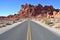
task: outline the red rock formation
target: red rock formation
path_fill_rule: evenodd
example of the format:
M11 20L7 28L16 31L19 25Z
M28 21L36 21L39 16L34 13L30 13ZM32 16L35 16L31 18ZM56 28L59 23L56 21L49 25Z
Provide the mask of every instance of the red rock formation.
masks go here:
M48 13L52 15L54 10L56 10L52 7L54 6L44 6L44 7L40 4L39 4L36 6L28 4L24 5L22 5L22 7L20 11L19 12L20 15L24 15L21 17L25 17L25 18L29 17L30 14L31 17L35 17L40 14L41 14L45 17L47 14L47 12L51 12L50 13Z
M40 4L39 4L35 6L30 4L25 4L27 5L21 5L21 10L17 13L19 14L10 15L6 17L0 17L0 19L13 19L11 20L16 19L18 19L31 17L39 17L40 14L40 18L42 15L44 17L48 17L52 15L53 15L53 11L57 11L58 13L59 9L54 9L53 6L44 6L44 7ZM47 15L47 13L48 13L48 14Z

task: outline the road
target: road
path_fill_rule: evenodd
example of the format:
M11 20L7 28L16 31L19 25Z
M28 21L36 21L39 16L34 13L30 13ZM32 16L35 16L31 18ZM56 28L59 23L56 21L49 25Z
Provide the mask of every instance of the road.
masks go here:
M23 22L23 23L18 25L10 30L9 30L6 32L0 35L0 40L60 40L60 37L56 35L52 32L45 28L40 25L38 25L38 24L31 21L27 21Z

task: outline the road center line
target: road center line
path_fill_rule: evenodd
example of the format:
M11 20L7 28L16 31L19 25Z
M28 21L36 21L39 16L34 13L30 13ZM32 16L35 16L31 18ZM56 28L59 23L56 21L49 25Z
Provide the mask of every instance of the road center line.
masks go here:
M28 23L27 35L27 40L31 40L31 35L30 24L30 20Z

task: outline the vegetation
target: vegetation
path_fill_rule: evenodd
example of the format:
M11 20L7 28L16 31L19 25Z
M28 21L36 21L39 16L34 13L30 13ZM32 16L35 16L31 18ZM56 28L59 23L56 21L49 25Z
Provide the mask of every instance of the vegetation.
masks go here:
M54 24L55 23L51 22L51 20L46 18L44 20L45 24L50 25L48 26L53 26Z
M45 24L49 24L50 22L50 20L46 18L44 20Z
M6 23L6 25L12 25L10 23Z

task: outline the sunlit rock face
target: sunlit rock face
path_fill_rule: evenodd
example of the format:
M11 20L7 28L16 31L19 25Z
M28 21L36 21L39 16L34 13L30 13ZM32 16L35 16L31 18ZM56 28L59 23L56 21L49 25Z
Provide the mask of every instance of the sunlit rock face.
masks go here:
M19 14L26 18L29 17L33 17L39 15L43 7L43 6L39 4L36 6L29 4L25 4L27 5L22 5L22 7L20 11L19 10Z
M54 18L59 18L60 20L60 9L58 12L54 11L53 14Z
M40 4L39 4L35 6L30 4L25 4L27 5L21 5L22 8L21 9L19 12L20 17L24 18L33 17L37 17L38 15L42 15L43 17L47 17L48 14L46 13L49 12L49 15L53 15L53 11L56 10L52 7L54 6L44 6L44 7Z

